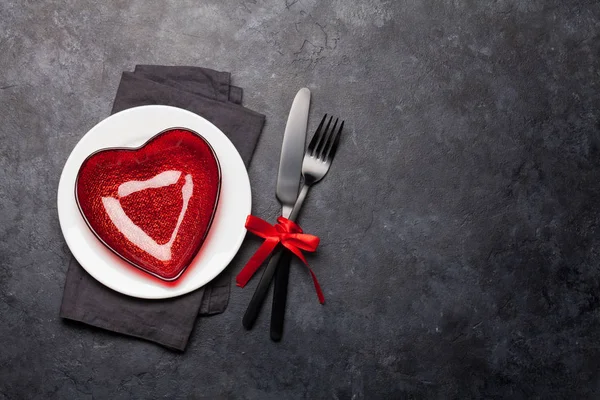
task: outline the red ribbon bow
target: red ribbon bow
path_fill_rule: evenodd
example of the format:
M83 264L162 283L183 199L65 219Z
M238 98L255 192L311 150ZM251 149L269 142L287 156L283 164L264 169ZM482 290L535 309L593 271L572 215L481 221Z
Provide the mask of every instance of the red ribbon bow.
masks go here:
M322 291L315 274L309 266L301 250L313 252L317 249L320 239L316 236L303 233L302 229L297 224L290 220L281 216L277 218L278 224L272 225L260 218L250 215L248 215L245 227L251 232L265 239L263 243L236 277L237 286L244 287L258 269L279 243L285 247L300 259L307 267L312 277L317 295L321 304L325 303Z

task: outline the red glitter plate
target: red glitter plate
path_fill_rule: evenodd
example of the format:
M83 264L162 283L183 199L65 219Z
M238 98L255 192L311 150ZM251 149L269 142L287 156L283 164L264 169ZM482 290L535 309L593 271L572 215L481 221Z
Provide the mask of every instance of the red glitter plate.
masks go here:
M79 170L75 186L76 201L83 218L98 239L119 256L132 265L165 281L172 281L180 277L201 247L210 228L217 206L221 182L221 175L219 162L210 144L200 135L188 129L172 128L159 133L139 148L111 148L98 151L92 154L84 161Z

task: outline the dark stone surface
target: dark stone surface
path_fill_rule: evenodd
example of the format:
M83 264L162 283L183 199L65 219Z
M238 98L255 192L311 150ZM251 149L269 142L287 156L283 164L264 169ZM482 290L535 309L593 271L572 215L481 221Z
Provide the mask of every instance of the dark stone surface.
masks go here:
M130 1L5 1L0 1L0 343L0 399L246 398L250 399L315 398L350 399L427 398L597 398L600 387L600 209L600 4L595 1L350 0ZM199 321L187 351L180 355L157 345L59 320L58 312L69 253L60 232L55 204L58 180L66 158L81 136L109 113L121 72L138 63L199 65L233 72L234 84L245 88L244 104L267 115L267 124L250 169L255 214L273 220L279 210L273 195L282 132L293 95L302 85L312 89L311 131L325 111L345 117L347 132L330 175L310 193L301 221L306 230L323 237L318 254L309 257L325 290L327 305L319 306L306 272L298 265L294 266L284 343L274 344L268 338L268 312L263 312L255 330L246 333L239 322L254 288L233 288L230 305L225 314ZM258 239L239 256L247 259L258 244Z

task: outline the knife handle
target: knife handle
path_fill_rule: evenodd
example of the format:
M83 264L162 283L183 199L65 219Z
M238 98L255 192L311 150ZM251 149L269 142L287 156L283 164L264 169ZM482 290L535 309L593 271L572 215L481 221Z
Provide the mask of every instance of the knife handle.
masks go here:
M276 342L280 341L282 337L287 295L291 257L292 253L288 251L284 251L280 259L276 269L271 319L270 332L271 339Z
M243 326L248 330L252 328L256 320L269 288L282 253L280 244L278 245L268 264L263 273L252 298L244 315L242 321Z

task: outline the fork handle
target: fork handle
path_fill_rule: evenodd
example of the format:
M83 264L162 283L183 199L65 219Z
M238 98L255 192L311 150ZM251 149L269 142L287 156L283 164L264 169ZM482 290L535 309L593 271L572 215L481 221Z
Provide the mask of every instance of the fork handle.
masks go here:
M281 340L283 333L283 328L287 298L287 293L291 258L291 252L285 250L280 258L276 268L273 299L272 306L270 332L270 336L273 341L277 342ZM297 217L308 192L309 185L303 185L289 219L294 221Z
M278 245L268 264L263 273L245 313L242 320L243 326L248 330L252 328L257 318L269 288L282 254L282 246ZM305 198L309 188L309 185L303 185L298 197L290 214L289 219L293 221L297 216Z
M292 221L295 221L299 213L307 194L310 187L310 185L303 184L303 185L297 198L293 208L288 219Z

